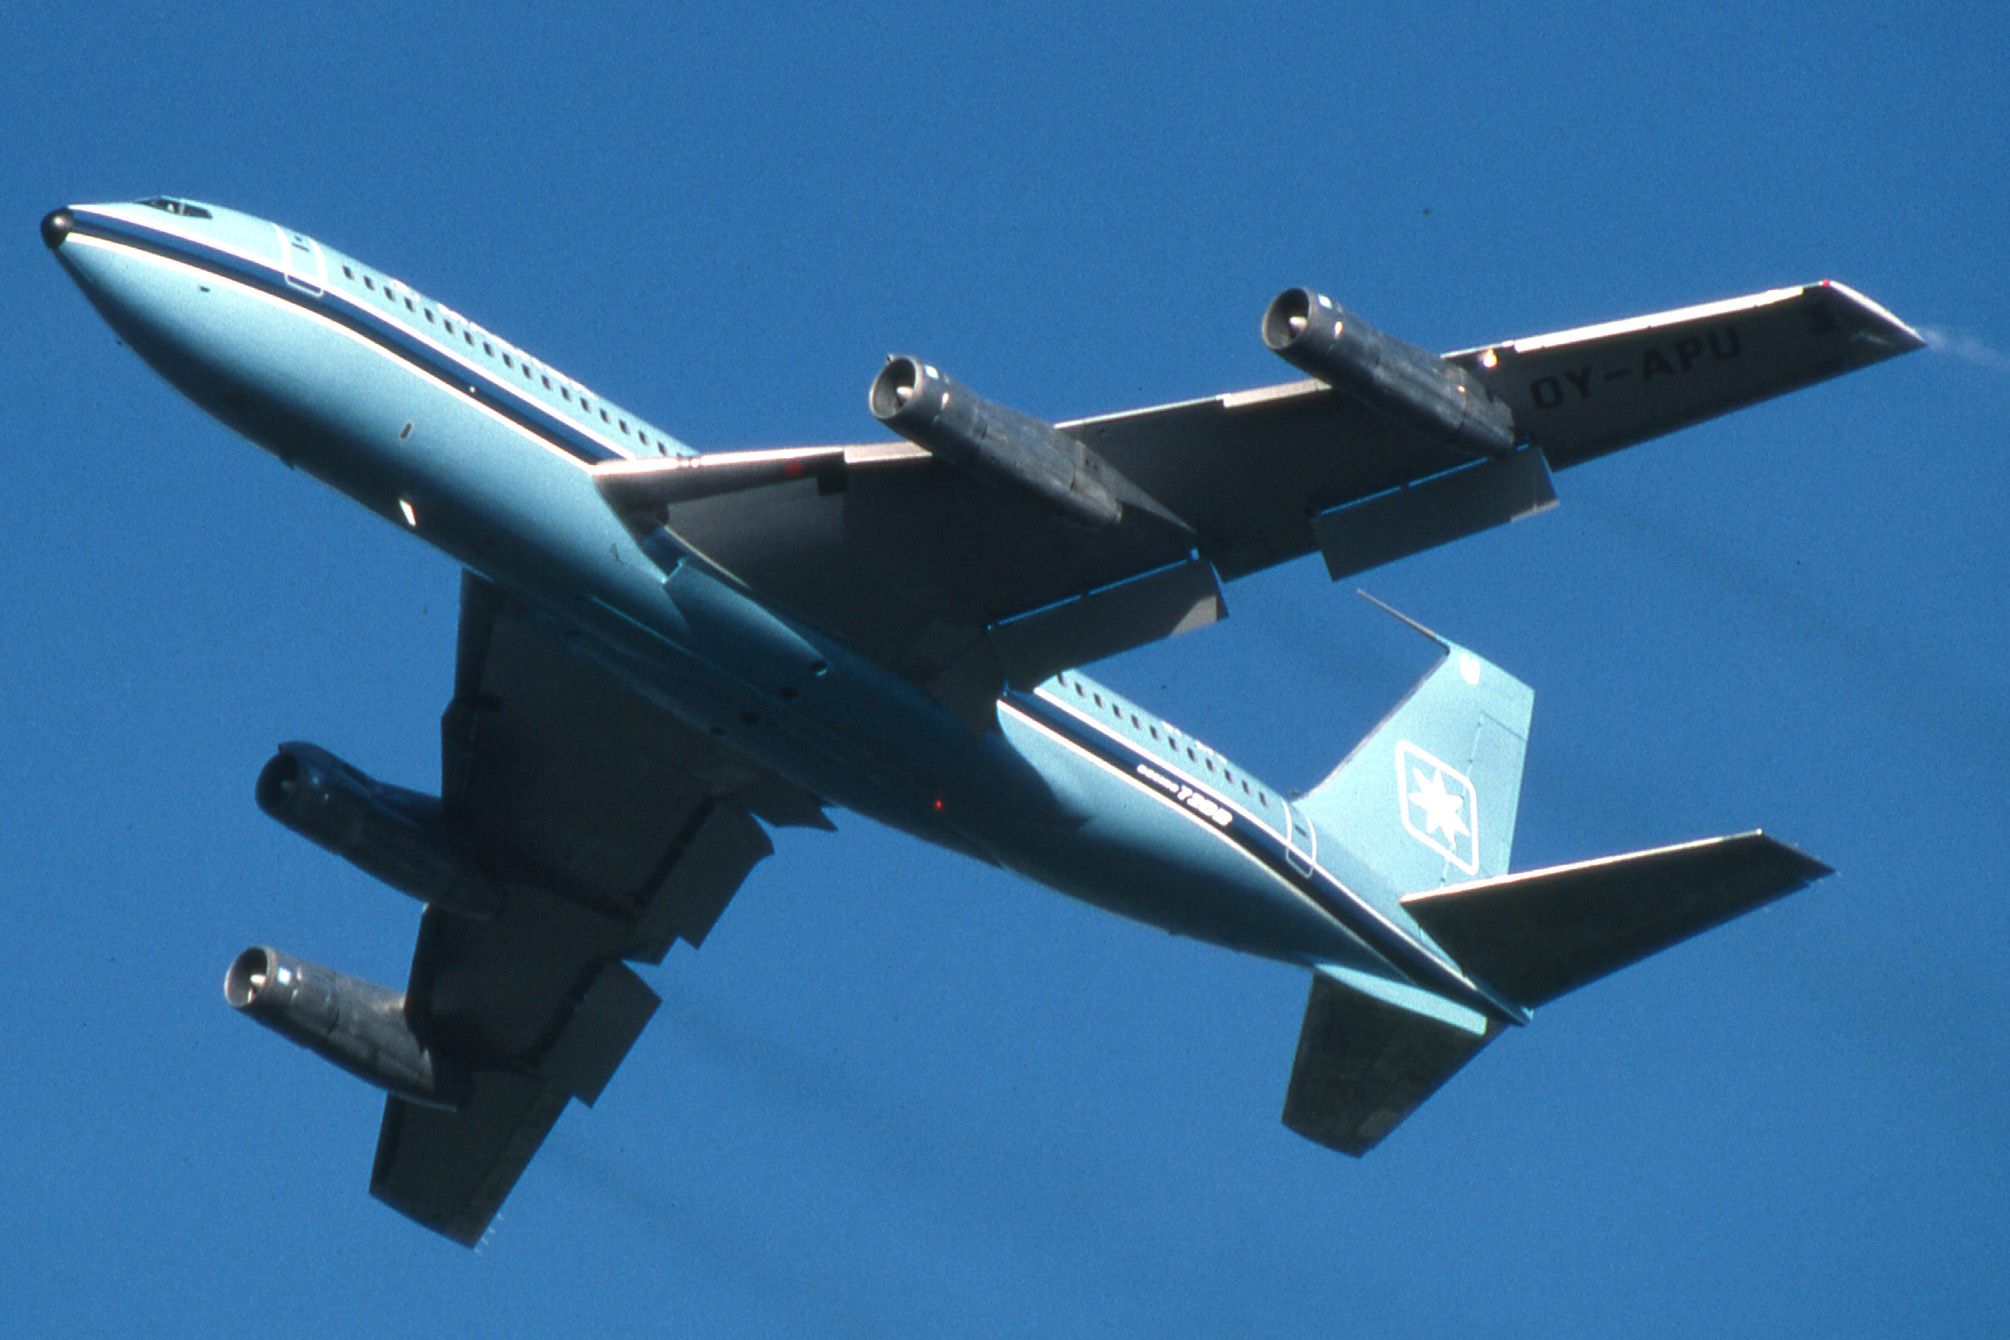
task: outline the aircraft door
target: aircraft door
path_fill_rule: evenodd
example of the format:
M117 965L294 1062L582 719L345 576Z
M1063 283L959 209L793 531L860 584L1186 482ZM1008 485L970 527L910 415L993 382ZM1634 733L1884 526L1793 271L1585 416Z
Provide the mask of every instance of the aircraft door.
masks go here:
M1285 817L1284 832L1286 858L1292 868L1301 875L1309 875L1316 864L1317 832L1288 800L1282 803Z
M325 292L326 261L320 245L314 239L274 224L278 233L283 272L288 284L317 298Z

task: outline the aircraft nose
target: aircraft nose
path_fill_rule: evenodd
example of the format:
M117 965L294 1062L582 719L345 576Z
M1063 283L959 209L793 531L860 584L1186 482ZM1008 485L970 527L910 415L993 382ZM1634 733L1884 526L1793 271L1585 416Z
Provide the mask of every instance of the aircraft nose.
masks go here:
M73 217L67 208L58 208L43 217L40 227L41 235L47 247L53 251L60 247L73 226Z

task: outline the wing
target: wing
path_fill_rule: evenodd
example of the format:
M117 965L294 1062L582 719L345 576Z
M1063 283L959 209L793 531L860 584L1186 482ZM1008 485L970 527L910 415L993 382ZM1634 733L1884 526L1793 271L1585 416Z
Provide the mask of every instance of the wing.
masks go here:
M1555 501L1549 473L1698 420L1919 347L1919 337L1879 307L1840 285L1819 283L1444 355L1513 412L1518 448L1504 456L1481 458L1318 381L1297 382L1058 424L1151 501L1102 530L1076 528L1030 496L990 487L909 445L807 448L604 466L603 486L613 504L649 526L660 524L772 604L826 630L982 719L998 685L1027 685L1057 671L1215 620L1225 612L1218 583L1318 550L1336 578L1543 509Z
M676 938L700 944L750 869L772 849L754 813L784 822L822 823L818 803L688 729L546 639L505 596L472 575L465 579L455 695L443 718L443 803L446 815L508 889L498 914L488 922L429 907L423 919L406 996L406 1018L434 1055L465 1077L464 1100L453 1110L388 1099L372 1179L373 1194L419 1222L467 1245L477 1241L570 1097L592 1104L656 1007L657 997L623 960L660 961Z

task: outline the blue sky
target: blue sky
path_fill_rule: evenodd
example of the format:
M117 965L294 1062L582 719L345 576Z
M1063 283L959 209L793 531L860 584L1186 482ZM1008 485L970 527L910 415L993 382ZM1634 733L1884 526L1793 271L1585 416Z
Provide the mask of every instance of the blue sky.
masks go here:
M508 5L414 17L409 6L26 6L0 35L10 405L0 588L0 847L8 1082L0 1108L0 1321L25 1334L239 1325L317 1335L618 1330L1015 1333L2000 1334L2010 1323L2010 1046L2003 761L2009 752L2004 320L2008 18L1999 6L1776 5L1728 19L1701 7L1024 6L1001 13ZM204 197L289 223L409 280L703 448L873 438L864 389L887 350L922 353L990 396L1056 418L1285 379L1256 325L1277 288L1312 283L1414 342L1449 348L1833 275L1938 335L1941 347L1568 473L1557 512L1369 575L1370 590L1512 669L1539 692L1516 863L1525 867L1763 824L1843 872L1814 890L1559 1003L1486 1053L1366 1162L1313 1148L1277 1122L1305 989L1298 973L1153 933L847 818L836 835L786 834L707 943L650 975L667 1003L596 1110L568 1113L478 1255L433 1240L366 1196L379 1096L228 1014L218 984L237 949L261 941L385 981L403 979L417 909L260 816L250 782L278 739L317 740L390 780L430 787L451 666L456 578L450 563L228 435L121 350L38 243L35 220L58 203L161 193ZM1228 622L1096 671L1287 788L1315 781L1420 669L1415 641L1304 563L1232 587Z

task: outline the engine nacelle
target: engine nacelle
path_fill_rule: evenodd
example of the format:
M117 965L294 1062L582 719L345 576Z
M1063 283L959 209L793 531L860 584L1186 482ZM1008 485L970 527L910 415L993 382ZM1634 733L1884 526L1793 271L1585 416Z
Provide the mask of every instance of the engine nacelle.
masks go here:
M442 1073L429 1050L412 1031L405 1016L403 994L266 947L253 947L237 956L227 974L224 989L228 1004L289 1039L370 1083L400 1097L433 1106L456 1108L462 1096L458 1083Z
M1498 456L1512 451L1516 434L1511 411L1468 371L1429 352L1378 331L1325 296L1301 287L1278 294L1264 314L1261 331L1266 345L1292 365L1378 411L1475 455Z
M980 397L914 357L890 357L871 385L868 399L873 413L884 425L971 475L1001 487L1029 492L1076 525L1099 529L1116 524L1123 508L1099 476L1093 457L1084 444L1043 421Z
M450 840L438 799L376 781L322 748L307 744L286 742L260 773L254 792L260 808L286 826L403 893L461 914L489 920L494 916L503 896L499 882Z

